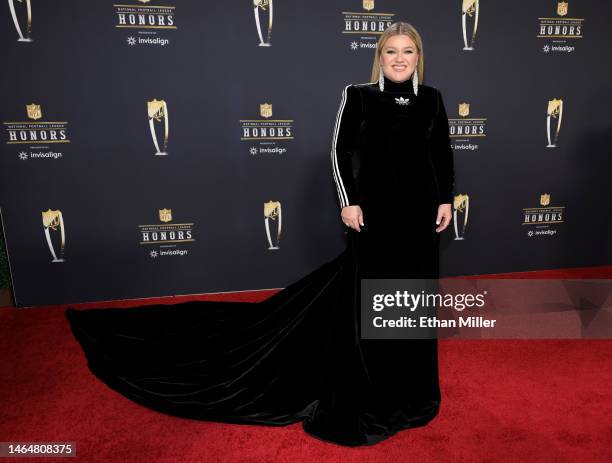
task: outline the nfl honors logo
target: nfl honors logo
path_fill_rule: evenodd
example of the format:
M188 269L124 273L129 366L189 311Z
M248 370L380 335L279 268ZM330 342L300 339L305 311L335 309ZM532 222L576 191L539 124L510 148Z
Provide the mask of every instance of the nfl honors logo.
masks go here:
M29 118L34 120L41 119L42 115L41 106L33 103L32 104L26 105L27 113L27 114Z
M35 145L37 149L43 144L69 143L67 130L68 122L64 121L41 121L43 117L41 106L40 104L33 103L29 104L25 104L27 119L16 122L3 122L7 136L6 144ZM63 156L63 153L54 151L30 153L23 150L17 154L20 160L37 157L58 159Z
M272 115L272 105L267 103L263 103L265 104L260 104L260 115L265 118L270 118Z
M539 205L536 207L523 208L523 221L522 225L527 226L526 235L530 238L541 236L555 236L559 230L558 226L565 221L565 206L555 206L551 205L551 195L548 193L542 193L539 198Z
M196 241L193 237L195 224L192 222L168 223L173 220L172 214L172 210L167 208L158 209L159 219L162 223L144 224L138 226L140 237L139 245L145 245L149 247L148 254L150 258L155 258L163 256L184 256L189 254L189 249L185 247L185 243L190 243ZM155 245L151 249L149 245ZM156 248L156 245L162 245Z
M474 150L479 149L479 145L471 141L475 137L486 137L486 131L487 117L475 117L470 115L470 103L463 102L458 105L458 117L454 118L449 118L449 136L456 141L453 145L453 149L465 149ZM468 142L465 144L460 144L463 142Z
M566 0L557 2L556 16L552 17L540 17L538 26L539 28L538 38L550 39L553 40L541 48L546 53L553 51L572 52L575 47L568 44L567 39L583 38L583 28L584 18L568 17L569 4ZM564 43L568 45L561 45Z
M171 221L172 219L172 211L173 210L164 208L164 209L159 210L159 218L161 222L165 222L166 223Z
M277 114L275 119L271 119L273 115L272 103L265 102L259 104L259 118L255 119L241 119L240 121L242 132L241 140L246 141L265 140L263 145L250 147L249 152L251 155L264 153L277 154L282 154L286 152L287 148L282 146L278 146L274 140L289 140L293 139L293 119L281 119Z
M348 44L351 50L366 49L376 49L376 36L382 34L387 27L393 22L394 13L390 13L374 12L375 6L375 0L362 0L362 11L342 11L341 14L343 25L342 34L350 34Z

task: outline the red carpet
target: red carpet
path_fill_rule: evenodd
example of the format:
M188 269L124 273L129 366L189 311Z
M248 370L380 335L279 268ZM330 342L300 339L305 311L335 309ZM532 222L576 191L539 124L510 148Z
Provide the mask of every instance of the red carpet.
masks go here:
M533 461L544 462L612 462L610 447L612 440L612 342L608 340L440 340L440 376L443 399L440 415L426 427L403 431L377 446L351 449L321 442L304 434L299 423L285 427L273 427L219 424L171 417L141 407L109 389L88 372L83 354L72 336L61 306L27 309L0 308L0 401L0 441L74 441L77 447L77 460L88 462L308 462L312 461L335 462L499 462ZM499 275L492 277L553 278L612 278L612 267ZM274 292L274 291L197 297L201 299L261 300ZM182 302L187 297L155 299L146 302ZM115 306L131 306L145 304L143 300L117 302ZM36 458L19 461L50 461Z

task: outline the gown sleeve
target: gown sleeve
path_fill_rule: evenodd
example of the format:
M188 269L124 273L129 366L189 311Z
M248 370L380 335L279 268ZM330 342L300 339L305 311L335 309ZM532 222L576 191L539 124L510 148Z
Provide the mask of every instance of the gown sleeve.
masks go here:
M362 120L362 98L359 89L352 85L348 85L343 89L339 107L337 113L333 134L331 156L333 175L341 208L351 205L358 205L360 196L358 179L360 159L358 147L359 133Z
M450 143L449 126L447 115L441 93L437 90L437 107L431 137L431 145L432 143L431 155L438 184L440 204L453 203L455 185L453 151Z

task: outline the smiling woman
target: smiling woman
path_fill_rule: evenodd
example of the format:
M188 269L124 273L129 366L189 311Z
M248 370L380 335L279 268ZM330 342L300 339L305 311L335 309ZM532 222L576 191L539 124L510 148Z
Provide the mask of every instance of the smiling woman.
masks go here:
M331 152L332 175L337 189L341 218L347 226L347 247L340 255L261 303L195 301L179 304L116 309L67 310L66 315L88 359L89 368L102 381L131 400L158 411L184 417L221 422L280 425L303 421L303 429L313 437L346 446L372 445L402 430L428 424L438 413L441 402L436 339L361 339L360 280L368 278L438 278L439 233L449 225L454 182L453 161L446 114L439 90L422 84L423 55L420 37L408 23L394 23L380 36L373 66L373 82L345 85L334 124Z
M396 35L389 38L383 47L380 59L380 63L384 73L388 78L396 82L402 82L411 77L419 61L418 48L414 41L408 35Z

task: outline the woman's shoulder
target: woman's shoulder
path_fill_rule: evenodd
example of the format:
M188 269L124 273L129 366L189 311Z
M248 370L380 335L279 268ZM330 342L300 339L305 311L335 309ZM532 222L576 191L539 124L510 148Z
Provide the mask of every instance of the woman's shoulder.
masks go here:
M363 99L365 94L366 96L370 92L379 91L378 84L377 82L363 82L359 83L347 83L344 88L343 91L347 96L349 98L353 97Z
M347 91L352 92L358 91L363 88L374 87L378 88L376 83L370 82L367 82L363 83L346 83L343 88L343 91Z
M354 88L354 89L371 88L378 88L378 83L376 82L365 82L361 83L351 83L347 84L347 87Z
M424 93L435 96L441 92L435 87L430 85L420 84L419 83L418 89Z
M352 99L363 100L363 91L362 89L370 87L378 89L377 83L370 83L367 82L363 83L346 83L342 89L342 98L350 100Z

